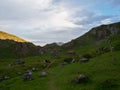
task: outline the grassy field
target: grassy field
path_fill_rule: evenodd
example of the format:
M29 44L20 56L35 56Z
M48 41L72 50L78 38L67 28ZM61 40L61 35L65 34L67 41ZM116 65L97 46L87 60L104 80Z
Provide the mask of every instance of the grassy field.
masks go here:
M61 66L56 64L52 66L47 70L46 71L48 75L45 77L39 77L39 74L43 71L42 69L37 71L38 72L33 72L33 80L29 81L24 81L22 80L22 76L14 75L12 76L15 76L11 78L2 82L0 82L0 90L120 90L120 51L116 51L118 52L114 52L114 54L115 60L113 61L110 53L103 54L97 57L91 59L89 62L83 63L78 62L73 64L69 64L64 66ZM79 84L71 83L71 80L80 75L80 74L84 74L88 76L89 77L89 81L87 83L83 83ZM30 58L25 58L26 62L29 60L31 61L27 64L33 63L33 64L37 62L42 61L43 57L40 61L40 57L36 57L32 58L28 57ZM6 65L9 63L5 63L4 61L4 65ZM33 61L34 59L34 63Z

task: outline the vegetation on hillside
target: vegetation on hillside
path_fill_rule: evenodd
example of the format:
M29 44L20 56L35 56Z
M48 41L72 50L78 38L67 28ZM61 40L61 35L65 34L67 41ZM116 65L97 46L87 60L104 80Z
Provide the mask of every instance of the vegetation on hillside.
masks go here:
M37 47L31 43L21 43L10 40L4 41L6 40L1 40L0 43L0 50L1 54L0 63L0 78L7 76L11 77L10 78L1 82L0 83L0 90L120 90L120 58L120 23L115 23L108 25L104 25L94 28L88 32L84 35L61 46L57 46L55 43L47 45L44 47ZM22 77L26 70L31 70L34 68L38 69L33 73L33 80L29 81L23 81ZM78 83L74 83L71 81L82 74L85 75L89 78L87 82ZM15 64L15 61L19 59L24 61L24 64ZM43 71L47 73L47 77L40 77L40 73L43 72ZM86 62L80 62L81 57L82 58L87 58L90 59ZM49 65L44 62L45 60L49 60L52 64L48 67L46 66ZM75 63L71 63L72 60L75 60ZM20 72L21 74L18 73Z

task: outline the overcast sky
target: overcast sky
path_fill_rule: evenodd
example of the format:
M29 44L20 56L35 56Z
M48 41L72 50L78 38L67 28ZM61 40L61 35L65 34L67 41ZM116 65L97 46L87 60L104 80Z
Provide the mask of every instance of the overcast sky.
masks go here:
M80 36L89 30L93 27L103 24L107 24L116 22L120 21L120 0L0 0L0 30L16 35L31 42L32 42L37 45L45 45L46 43L59 42L67 42Z

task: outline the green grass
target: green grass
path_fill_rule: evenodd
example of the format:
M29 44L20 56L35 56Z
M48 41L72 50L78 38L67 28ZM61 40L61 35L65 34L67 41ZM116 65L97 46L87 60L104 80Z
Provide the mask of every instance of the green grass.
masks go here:
M46 77L39 77L41 70L37 71L39 72L34 72L33 75L34 80L30 81L23 81L21 76L16 76L13 78L12 78L9 80L4 81L0 83L0 90L120 90L120 56L120 51L116 51L118 52L114 52L115 61L112 60L111 57L110 53L107 53L91 59L89 62L83 63L78 62L78 63L73 64L69 64L65 66L61 66L57 65L56 67L54 66L47 70L48 76ZM90 80L86 83L81 84L77 84L71 83L71 80L80 75L80 74L84 74L88 76ZM106 82L107 80L111 81L107 83ZM38 58L37 56L36 58ZM32 63L32 60L31 61Z

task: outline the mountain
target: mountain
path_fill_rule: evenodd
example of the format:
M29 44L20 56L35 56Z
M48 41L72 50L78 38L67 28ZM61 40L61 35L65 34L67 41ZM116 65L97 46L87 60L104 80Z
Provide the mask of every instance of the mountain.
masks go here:
M10 39L8 40L13 40L17 42L27 42L27 41L14 35L1 31L0 32L0 39L3 40Z
M56 43L48 44L43 47L39 46L39 47L29 42L25 42L27 41L18 37L1 31L0 34L0 51L1 55L0 56L1 58L8 57L22 57L26 56L41 55L49 54L56 55L62 55L66 54L67 51L72 50L76 51L78 55L79 54L84 54L88 52L96 53L99 49L103 49L103 48L107 49L104 51L109 51L109 45L105 43L108 43L106 42L111 41L111 43L115 50L119 50L120 48L120 39L119 41L120 35L120 22L115 23L106 25L103 25L93 28L83 35L67 43L59 45Z
M68 47L77 47L75 46L80 47L93 44L98 44L103 43L101 42L105 40L104 39L111 37L117 34L120 34L120 22L111 24L105 25L103 25L93 28L83 35L67 43L62 46L67 48Z
M120 22L111 24L105 25L103 25L93 28L89 31L83 35L61 46L58 46L57 43L48 44L44 47L36 46L33 44L29 42L16 42L12 40L0 40L0 90L72 90L120 90L120 36ZM24 76L28 70L31 70L33 74L32 75L32 80L25 81L21 76ZM14 57L21 58L26 63L22 64L14 64L17 60L12 58ZM85 58L89 59L85 62L81 62L81 59L85 59ZM66 53L68 50L76 53L73 54L71 53ZM44 60L47 60L51 62L51 63L44 62ZM71 63L74 59L75 63ZM45 75L47 76L43 76L43 73L47 74ZM33 56L31 57L26 57L28 56ZM5 59L2 57L6 57ZM10 57L11 55L12 59Z
M23 58L21 57L31 56L40 55L41 51L40 52L41 47L39 45L39 47L34 45L33 43L29 42L27 42L27 41L16 36L11 34L9 34L5 32L0 31L0 58Z
M100 50L102 50L101 52L106 52L110 51L110 50L109 46L110 48L109 42L109 40L111 44L114 48L114 50L119 50L120 48L120 39L119 41L120 35L120 22L118 22L116 23L104 25L101 25L97 27L95 27L93 28L83 35L75 39L71 40L71 41L64 44L60 46L59 47L56 43L50 44L49 44L43 47L43 48L47 49L45 50L49 52L52 51L56 53L56 54L59 53L62 55L66 55L67 52L73 50L71 51L75 51L78 54L83 54L81 55L88 53L86 54L91 53L93 54L91 55L95 55L97 51L98 52ZM104 50L102 49L106 49Z

